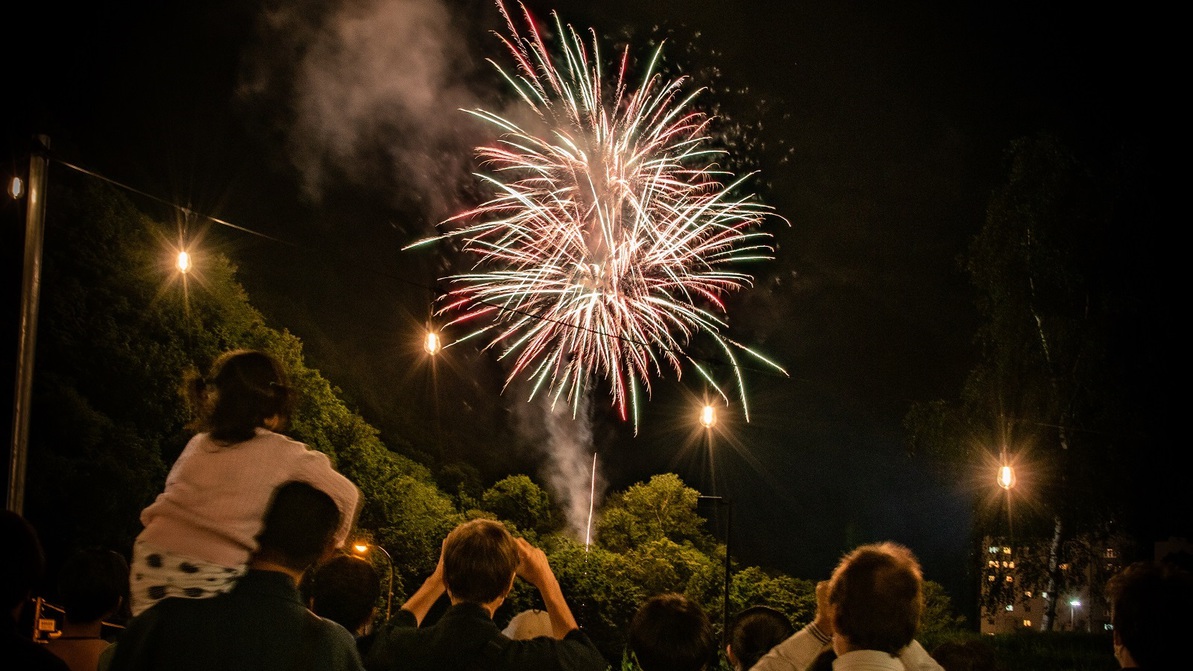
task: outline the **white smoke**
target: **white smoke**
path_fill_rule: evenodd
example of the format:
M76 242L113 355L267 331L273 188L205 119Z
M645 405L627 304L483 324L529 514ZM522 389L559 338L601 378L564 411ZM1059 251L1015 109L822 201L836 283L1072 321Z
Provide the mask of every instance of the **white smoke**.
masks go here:
M252 57L241 91L247 98L271 106L279 105L288 113L282 129L292 163L299 173L305 193L316 201L333 185L339 182L391 189L396 203L412 203L437 220L455 212L458 194L470 184L474 148L487 140L492 131L461 110L482 106L480 98L466 80L475 70L468 39L469 26L441 0L351 0L330 4L309 0L276 4L263 14L261 47Z
M527 403L515 402L514 407L518 430L525 439L541 451L545 459L540 469L540 475L565 515L568 530L577 542L586 542L591 527L595 540L595 510L599 508L607 484L594 457L591 404L591 395L586 393L576 409L565 403L552 404L549 395L541 394Z

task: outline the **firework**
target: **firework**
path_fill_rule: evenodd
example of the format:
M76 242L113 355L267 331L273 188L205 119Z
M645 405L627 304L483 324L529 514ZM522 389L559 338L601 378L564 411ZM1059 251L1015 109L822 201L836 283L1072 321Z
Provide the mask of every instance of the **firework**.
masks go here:
M706 364L684 351L698 333L708 334L728 360L748 420L739 354L745 352L781 371L778 366L724 335L726 294L750 285L753 278L737 269L744 263L772 258L771 236L758 228L773 212L750 194L739 194L746 177L738 178L717 167L725 152L712 146L709 135L710 118L692 105L700 91L685 92L685 77L667 78L658 71L661 46L640 75L631 75L629 47L620 53L610 78L604 70L595 33L589 44L553 13L559 52L553 57L531 15L522 7L523 32L499 1L510 34L501 38L514 60L512 69L492 62L517 94L523 122L483 109L465 110L499 129L497 143L477 148L483 171L476 176L493 189L491 199L440 224L443 234L415 244L456 237L476 262L470 271L445 278L450 287L438 314L454 316L451 324L476 323L468 337L484 337L512 362L507 383L522 375L532 380L531 397L545 390L575 407L597 380L604 380L623 420L630 411L637 427L639 396L650 392L651 377L673 370L678 378L686 361L725 397Z

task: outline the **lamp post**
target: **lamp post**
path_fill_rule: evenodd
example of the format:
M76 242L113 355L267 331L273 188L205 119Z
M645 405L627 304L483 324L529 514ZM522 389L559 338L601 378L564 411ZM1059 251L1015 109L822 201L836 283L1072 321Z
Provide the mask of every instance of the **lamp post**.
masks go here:
M1075 609L1081 606L1081 600L1074 598L1069 601L1070 609L1070 630L1075 632Z
M723 628L723 643L728 640L730 574L731 568L730 564L731 534L731 522L732 500L722 496L711 496L699 495L697 500L715 501L718 505L726 507L725 557L724 566L724 592L722 620Z
M388 583L386 607L386 619L388 620L391 614L393 591L394 566L391 555L381 545L359 542L353 545L353 549L357 554L362 556L368 553L370 549L374 548L380 550L387 560L388 568Z

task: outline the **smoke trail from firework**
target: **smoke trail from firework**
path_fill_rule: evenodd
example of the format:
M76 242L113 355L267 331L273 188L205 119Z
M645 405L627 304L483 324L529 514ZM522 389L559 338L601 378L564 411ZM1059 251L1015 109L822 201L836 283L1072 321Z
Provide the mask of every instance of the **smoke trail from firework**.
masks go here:
M473 272L448 277L452 286L441 312L455 315L454 323L485 322L475 330L512 361L508 380L524 376L532 381L532 397L546 389L554 402L564 398L577 412L596 380L603 380L623 418L633 411L635 427L640 387L649 395L651 378L671 368L678 377L687 361L723 396L727 396L707 369L684 352L693 337L707 333L731 366L747 420L748 408L737 354L744 352L782 369L724 335L725 294L751 285L752 277L735 269L740 263L771 258L770 235L757 229L770 210L749 195L737 195L743 181L717 168L723 152L709 145L709 118L692 106L697 93L684 92L685 79L667 79L657 72L658 51L639 76L631 74L628 48L620 54L612 74L605 71L596 37L589 46L574 29L555 17L560 53L553 57L532 17L523 9L525 34L499 1L510 35L503 39L516 65L512 70L494 64L515 91L537 126L478 108L471 112L503 133L497 144L477 149L487 172L477 176L493 189L493 198L444 222L448 232L432 240L455 237L478 259Z

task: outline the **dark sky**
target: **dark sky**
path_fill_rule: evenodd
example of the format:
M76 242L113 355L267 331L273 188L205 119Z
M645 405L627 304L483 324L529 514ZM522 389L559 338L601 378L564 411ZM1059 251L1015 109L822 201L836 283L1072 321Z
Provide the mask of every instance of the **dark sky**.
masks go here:
M791 377L749 372L752 422L730 417L711 447L692 443L689 405L703 391L694 375L659 382L637 435L598 411L593 431L604 478L616 489L666 469L706 492L733 498L734 548L744 563L773 566L802 577L823 577L841 551L858 542L893 538L919 552L930 577L957 591L963 576L968 516L954 486L931 478L928 464L905 456L900 421L912 401L955 397L975 354L970 341L978 320L956 258L982 223L987 199L1001 177L1002 153L1012 139L1046 128L1090 144L1154 140L1165 93L1141 72L1160 57L1144 34L1145 18L1077 3L901 2L565 1L528 3L538 17L556 8L565 21L638 46L665 36L668 64L713 87L700 100L723 114L726 140L745 166L761 170L756 189L791 225L767 224L778 245L777 259L758 270L758 286L730 301L731 333L782 363ZM31 132L47 133L62 156L139 189L295 243L287 247L230 232L219 233L253 299L275 324L303 337L312 364L343 388L350 402L385 432L405 435L433 456L472 462L488 480L506 471L534 471L542 456L517 447L524 403L499 392L499 371L481 357L463 353L431 375L415 366L408 342L427 315L428 288L443 274L439 257L399 251L474 193L465 177L476 128L457 108L500 99L506 93L481 57L495 52L498 15L488 0L257 3L221 0L83 5L48 0L22 4L7 28L6 150L16 155ZM6 236L5 264L18 259Z

